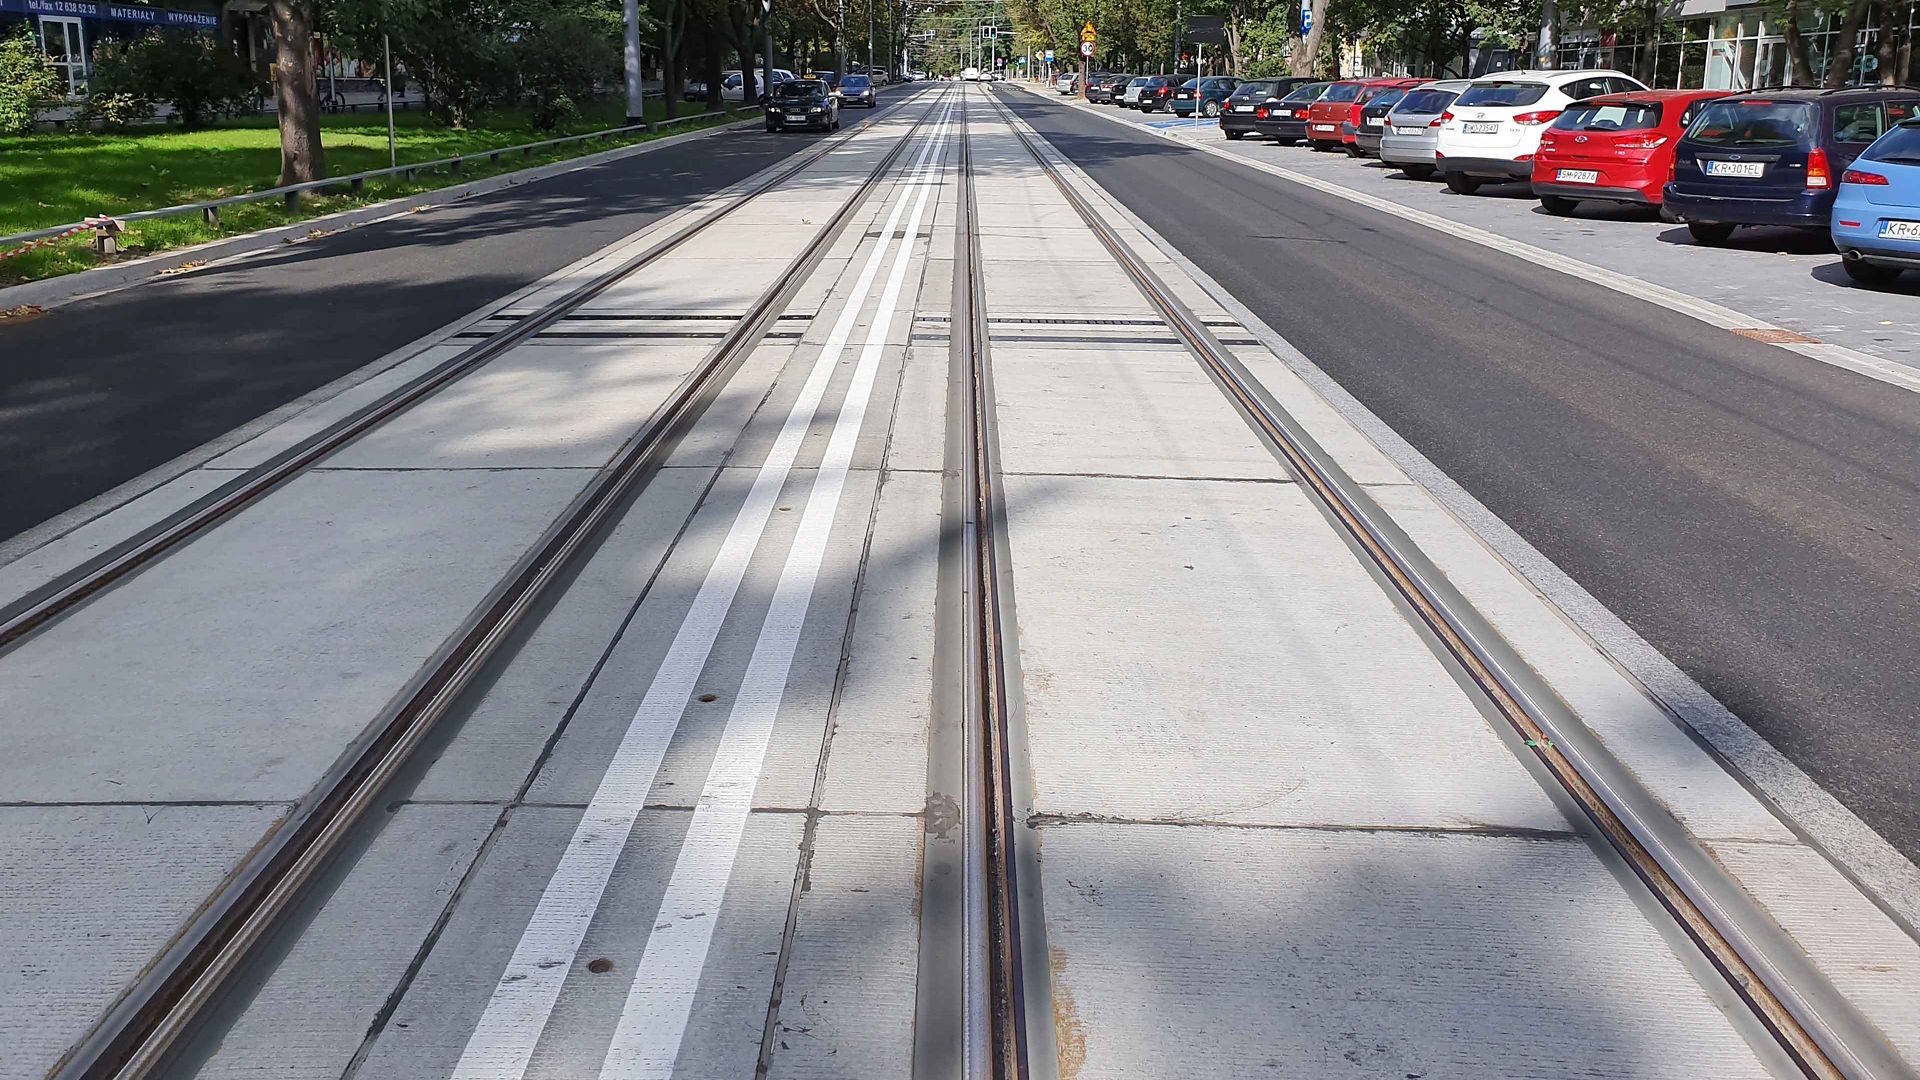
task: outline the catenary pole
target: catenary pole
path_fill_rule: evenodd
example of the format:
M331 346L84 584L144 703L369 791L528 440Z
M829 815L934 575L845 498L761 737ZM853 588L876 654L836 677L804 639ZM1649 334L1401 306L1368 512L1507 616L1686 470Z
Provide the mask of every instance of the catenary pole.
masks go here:
M626 124L633 125L644 122L643 80L642 75L638 0L624 0L624 67L626 98Z
M390 36L387 32L383 31L383 46L385 69L386 93L385 91L389 148L390 154L390 166L397 167L397 146L395 134L394 111L394 96Z

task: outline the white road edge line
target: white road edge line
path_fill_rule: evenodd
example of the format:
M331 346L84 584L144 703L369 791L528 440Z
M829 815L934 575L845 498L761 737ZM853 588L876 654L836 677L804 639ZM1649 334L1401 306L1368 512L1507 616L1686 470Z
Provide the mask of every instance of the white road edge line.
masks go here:
M913 183L918 194L798 527L710 770L645 947L600 1074L603 1080L667 1080L671 1077L744 832L752 802L849 471L927 202L940 176L943 153L936 151L929 166ZM822 364L803 393L824 393L832 365ZM948 128L944 120L933 136L943 140Z
M1353 202L1656 305L1724 330L1754 330L1798 334L1790 329L1678 291L1355 190L1322 179L1182 137L1169 130L1152 129L1089 107L1082 109L1105 120ZM1912 392L1920 392L1920 370L1842 345L1820 342L1760 342Z
M834 369L870 292L913 189L905 184L804 387L734 519L695 598L569 842L452 1073L453 1080L518 1080L524 1075L672 739L800 449ZM923 167L945 131L945 118L926 139L915 167Z

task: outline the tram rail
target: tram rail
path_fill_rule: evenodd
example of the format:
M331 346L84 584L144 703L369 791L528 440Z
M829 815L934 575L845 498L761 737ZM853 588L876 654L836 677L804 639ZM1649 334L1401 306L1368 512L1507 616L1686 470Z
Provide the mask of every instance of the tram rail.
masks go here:
M605 530L746 359L937 111L930 103L801 251L573 500L289 814L268 834L49 1074L52 1080L128 1080L151 1075L316 876L451 707L548 591ZM24 599L0 616L0 654L83 602L149 566L408 408L529 339L761 195L780 188L875 122L871 120L823 145L694 222L383 397Z

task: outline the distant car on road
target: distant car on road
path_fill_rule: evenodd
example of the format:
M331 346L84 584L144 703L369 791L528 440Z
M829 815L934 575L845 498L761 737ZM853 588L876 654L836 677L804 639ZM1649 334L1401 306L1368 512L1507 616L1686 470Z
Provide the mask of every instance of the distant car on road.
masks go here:
M1406 176L1419 180L1429 179L1436 172L1435 155L1439 129L1449 107L1469 84L1470 80L1439 80L1425 83L1411 89L1392 107L1383 123L1378 155L1383 162L1399 166Z
M839 88L842 105L857 105L868 108L874 108L877 100L875 87L870 76L861 74L849 74L840 79Z
M979 81L981 78L980 68L969 66L961 71L961 77L962 81Z
M1906 270L1920 271L1920 119L1906 119L1893 126L1843 171L1834 207L1830 233L1850 278L1863 283L1878 284L1890 282Z
M1450 189L1459 194L1472 194L1487 181L1531 180L1534 156L1545 131L1571 103L1605 94L1645 91L1647 87L1627 74L1611 70L1518 70L1492 74L1476 80L1455 100L1442 124L1436 146L1436 162Z
M784 82L775 88L765 107L765 125L768 132L797 129L831 131L840 127L840 101L823 79L811 78Z
M1221 114L1223 104L1239 85L1239 79L1227 76L1212 76L1190 79L1176 90L1171 101L1172 112L1178 116L1191 116L1197 114L1209 117L1215 117Z
M1311 108L1334 84L1330 82L1310 82L1297 87L1271 105L1262 105L1256 108L1254 127L1260 134L1273 139L1278 145L1293 145L1305 137L1311 114Z
M1672 172L1676 145L1687 125L1712 101L1727 95L1723 90L1652 90L1599 96L1572 104L1543 134L1533 163L1532 188L1549 214L1571 214L1581 200L1594 200L1659 207L1663 189Z
M1920 90L1871 88L1835 90L1774 90L1729 96L1707 105L1686 131L1675 149L1673 177L1662 193L1664 205L1702 243L1723 243L1740 225L1770 225L1829 230L1838 177L1889 127L1920 114Z

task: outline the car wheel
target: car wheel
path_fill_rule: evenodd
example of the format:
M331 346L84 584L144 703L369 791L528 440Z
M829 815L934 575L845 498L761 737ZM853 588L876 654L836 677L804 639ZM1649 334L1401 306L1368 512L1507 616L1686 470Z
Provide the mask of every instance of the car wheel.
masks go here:
M1705 222L1689 222L1688 227L1689 232L1695 241L1705 244L1723 244L1732 236L1735 229L1734 224Z
M1360 158L1365 156L1364 152L1356 145L1348 144L1344 148L1349 157Z
M1474 195L1482 184L1480 180L1458 173L1450 173L1445 175L1445 183L1452 192L1463 195Z
M1298 145L1298 140L1281 138L1276 137L1274 141L1277 146L1293 147Z
M1204 107L1204 115L1210 118L1219 116L1221 109L1219 103L1210 101Z
M1241 139L1244 133L1236 130L1224 130L1223 133L1225 138L1229 141L1237 141Z
M1409 178L1422 181L1431 179L1435 172L1435 168L1430 165L1418 164L1402 165L1400 171Z
M766 132L771 133L775 132L777 130L775 126L771 124L767 124L765 127Z
M1859 259L1843 260L1842 265L1843 269L1851 280L1862 284L1879 285L1887 284L1895 280L1901 273L1901 269L1872 263Z
M1577 200L1555 195L1540 195L1540 201L1544 209L1550 214L1558 216L1566 216L1572 214L1577 206Z

